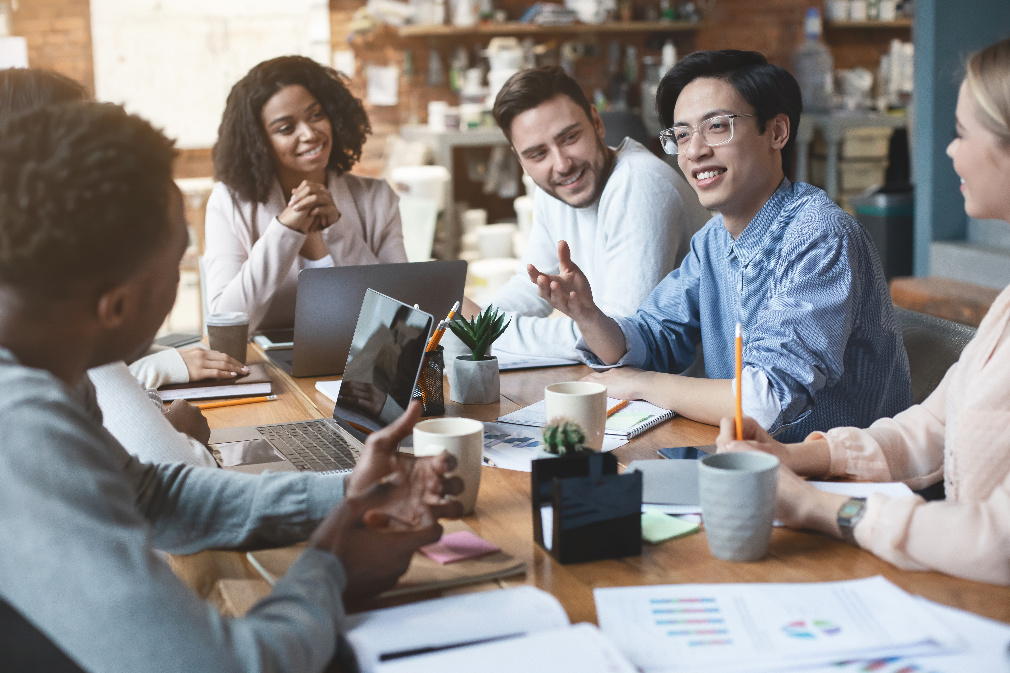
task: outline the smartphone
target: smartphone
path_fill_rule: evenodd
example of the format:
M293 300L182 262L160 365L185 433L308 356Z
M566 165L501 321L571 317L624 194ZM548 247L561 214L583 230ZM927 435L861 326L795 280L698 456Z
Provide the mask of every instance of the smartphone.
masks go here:
M663 458L672 459L680 459L695 460L704 458L716 451L716 445L707 445L698 447L693 446L673 447L663 448L658 450L659 455Z
M171 333L154 339L155 344L171 348L176 348L198 342L202 339L202 334L198 333Z
M264 350L271 350L289 348L293 347L294 329L275 329L273 330L266 330L258 332L253 335L253 341Z

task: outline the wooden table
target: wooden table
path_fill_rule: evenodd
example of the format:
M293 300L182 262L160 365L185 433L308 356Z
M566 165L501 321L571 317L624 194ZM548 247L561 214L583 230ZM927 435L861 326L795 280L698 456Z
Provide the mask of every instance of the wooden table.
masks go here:
M1010 624L1010 587L993 586L931 572L909 572L898 569L870 553L816 534L783 529L774 529L767 558L755 563L734 563L715 559L709 552L704 533L654 546L644 543L642 556L566 566L558 563L534 543L529 491L530 474L485 466L475 514L465 520L476 532L527 564L526 576L501 582L505 585L532 584L558 597L573 622L597 622L592 592L597 587L649 584L747 582L811 582L861 578L880 574L912 593ZM272 373L280 401L212 410L206 412L212 428L331 416L334 403L313 388L317 379L292 379L275 368ZM500 403L480 406L457 405L446 399L447 414L491 420L542 398L545 384L577 379L589 372L587 367L575 366L506 373L502 375L502 394ZM217 579L259 578L241 553L216 551L172 558L174 570L201 595L212 598ZM615 451L622 466L633 460L655 458L658 447L713 444L717 429L678 417L648 432ZM263 357L250 351L253 362Z

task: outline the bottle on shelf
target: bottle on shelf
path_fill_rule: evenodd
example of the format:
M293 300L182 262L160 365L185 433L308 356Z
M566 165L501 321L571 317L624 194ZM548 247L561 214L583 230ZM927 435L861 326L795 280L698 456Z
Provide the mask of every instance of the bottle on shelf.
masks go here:
M806 13L805 28L805 40L794 56L793 62L795 75L801 90L804 111L829 111L833 105L833 58L828 48L821 39L822 31L821 17L818 8L809 8Z
M660 78L672 69L678 60L676 47L672 39L668 39L664 44L661 51L660 74Z

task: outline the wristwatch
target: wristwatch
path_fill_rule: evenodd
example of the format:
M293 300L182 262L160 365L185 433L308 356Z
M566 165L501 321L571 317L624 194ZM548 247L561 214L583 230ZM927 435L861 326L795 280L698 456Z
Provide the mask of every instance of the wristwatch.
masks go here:
M855 527L864 515L866 499L857 497L850 497L839 509L837 515L837 523L841 532L843 539L851 545L856 545L854 531Z

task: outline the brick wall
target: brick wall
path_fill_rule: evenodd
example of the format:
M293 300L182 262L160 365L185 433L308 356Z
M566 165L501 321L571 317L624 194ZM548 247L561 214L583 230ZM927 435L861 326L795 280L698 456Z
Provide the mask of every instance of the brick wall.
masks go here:
M88 0L21 0L12 18L13 34L23 36L27 39L30 66L49 69L62 73L84 84L90 91L94 91L94 78L90 21L90 8Z

